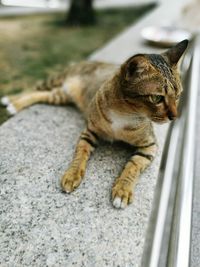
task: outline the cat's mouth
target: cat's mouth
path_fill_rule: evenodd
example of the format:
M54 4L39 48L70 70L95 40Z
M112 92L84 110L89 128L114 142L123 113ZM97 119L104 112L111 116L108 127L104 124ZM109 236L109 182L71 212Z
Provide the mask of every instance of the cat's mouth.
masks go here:
M163 124L169 122L170 121L168 117L161 118L157 117L154 117L153 116L152 121L159 124Z

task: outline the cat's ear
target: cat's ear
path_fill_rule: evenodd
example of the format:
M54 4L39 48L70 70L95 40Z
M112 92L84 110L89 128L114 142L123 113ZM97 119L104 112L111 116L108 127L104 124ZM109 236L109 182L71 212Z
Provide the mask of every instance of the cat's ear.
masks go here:
M121 68L123 75L126 80L130 80L131 79L137 75L143 73L147 68L146 60L144 56L145 55L140 54L138 55L133 56L126 61L122 66Z
M179 61L181 57L185 51L188 45L188 40L184 40L178 43L178 44L166 51L163 55L167 57L169 61L170 64L173 65L177 65L177 64Z

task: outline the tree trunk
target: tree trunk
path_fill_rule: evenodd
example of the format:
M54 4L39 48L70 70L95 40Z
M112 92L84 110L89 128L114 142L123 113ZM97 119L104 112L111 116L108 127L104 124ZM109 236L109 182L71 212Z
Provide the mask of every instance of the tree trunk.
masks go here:
M93 9L92 4L93 0L71 0L71 4L66 21L68 25L75 26L83 26L90 25L94 24L96 20L95 17L95 13Z

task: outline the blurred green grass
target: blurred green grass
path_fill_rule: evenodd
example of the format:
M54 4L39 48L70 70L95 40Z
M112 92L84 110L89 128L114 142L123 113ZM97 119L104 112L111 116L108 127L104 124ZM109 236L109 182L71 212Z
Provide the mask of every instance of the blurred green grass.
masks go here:
M63 24L66 14L62 13L16 17L0 18L0 25L0 98L4 95L22 92L20 91L31 90L37 80L44 79L49 75L53 73L58 72L69 63L73 61L78 61L82 60L88 56L94 51L102 46L126 27L134 22L152 8L154 5L145 5L147 6L102 10L96 12L98 22L95 26L83 27L67 27ZM9 118L4 108L0 107L0 124Z

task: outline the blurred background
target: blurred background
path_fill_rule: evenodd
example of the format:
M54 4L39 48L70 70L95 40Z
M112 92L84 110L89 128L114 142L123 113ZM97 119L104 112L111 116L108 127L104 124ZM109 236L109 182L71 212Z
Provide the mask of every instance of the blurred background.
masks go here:
M68 2L69 1L63 0L30 0L28 1L24 0L18 1L20 0L0 0L1 4L7 6L14 6L31 7L46 7L53 8L57 7L66 6Z
M62 71L69 63L86 59L90 54L104 45L127 27L135 22L155 7L155 3L148 0L127 0L123 1L115 0L82 0L78 1L58 0L0 0L0 73L0 98L5 95L31 90L33 89L36 82L58 72ZM4 107L0 107L0 124L8 119L8 115Z

